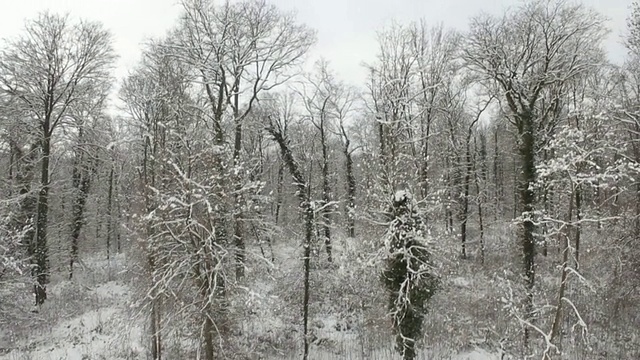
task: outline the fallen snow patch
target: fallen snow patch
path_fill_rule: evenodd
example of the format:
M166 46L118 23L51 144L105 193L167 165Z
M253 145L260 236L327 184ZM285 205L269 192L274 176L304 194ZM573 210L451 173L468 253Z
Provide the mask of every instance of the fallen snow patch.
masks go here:
M83 314L70 320L63 322L55 327L53 332L58 337L66 337L65 333L70 337L74 337L80 334L85 334L88 332L102 332L102 327L106 321L110 319L117 311L115 308L103 308L102 309L90 311Z
M462 277L456 277L451 280L452 285L456 287L463 288L467 288L465 289L471 288L471 281Z
M454 360L499 360L499 355L490 353L485 350L481 349L477 349L470 352L459 354L452 358Z
M115 281L111 281L100 285L94 289L94 294L98 296L99 298L104 299L123 298L128 297L129 290L127 286L119 283Z

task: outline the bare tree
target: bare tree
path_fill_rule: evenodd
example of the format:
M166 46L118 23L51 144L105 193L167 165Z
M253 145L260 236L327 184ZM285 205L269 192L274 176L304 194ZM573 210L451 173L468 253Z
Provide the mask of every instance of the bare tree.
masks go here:
M517 130L518 149L520 160L518 191L520 210L522 214L520 237L527 291L525 304L527 321L532 319L533 289L535 282L535 225L532 217L535 210L536 197L532 186L536 179L536 152L554 130L559 119L555 116L558 108L562 106L562 95L565 91L565 83L598 64L594 60L594 53L598 53L605 33L602 17L589 8L564 1L538 0L507 11L502 17L484 15L473 18L470 25L470 31L466 38L463 57L468 67L484 77L488 86L492 86L509 112L509 121ZM528 326L525 330L525 344L527 344L529 331Z
M331 110L333 104L332 99L337 95L332 88L332 82L334 82L326 61L322 60L315 64L315 74L307 76L307 80L310 84L310 90L307 90L303 83L300 95L302 99L307 113L305 117L316 128L320 144L321 154L320 167L322 179L322 198L318 211L321 217L322 235L324 239L325 249L327 253L328 261L332 262L331 249L331 213L334 207L332 203L333 194L330 183L329 154L330 151L329 146L330 136L333 132L335 119Z
M489 98L484 104L478 106L478 107L471 116L471 120L468 124L465 139L463 167L462 172L463 170L462 184L463 190L461 194L461 200L460 217L461 221L460 226L460 231L462 251L461 255L463 259L467 257L466 245L467 239L467 230L469 215L469 206L471 179L473 175L473 167L471 147L471 140L474 133L479 125L480 118L491 102L493 98Z
M36 305L42 305L46 298L46 286L49 274L48 261L47 228L49 208L50 170L50 160L52 141L55 131L67 119L73 106L83 98L93 96L92 89L95 84L108 80L108 72L115 58L111 44L111 35L103 29L101 24L82 21L73 24L67 17L45 13L26 23L26 33L15 40L8 41L0 57L0 90L11 97L15 106L19 107L33 119L31 125L38 133L38 148L40 159L39 190L35 217L36 221L33 251L33 275L36 281L34 288Z
M91 184L97 170L100 149L98 144L99 122L106 122L107 118L103 113L108 92L108 84L104 82L102 89L95 87L95 98L85 99L81 102L77 101L68 118L73 119L73 124L78 132L74 149L74 156L72 172L72 186L73 190L71 230L71 247L69 265L69 279L73 278L74 264L78 259L80 232L85 223L85 208Z
M460 66L459 62L459 49L461 37L459 33L444 29L442 25L429 29L423 21L411 27L411 37L417 60L417 100L419 128L418 135L420 144L420 156L415 158L419 162L418 166L420 177L422 198L428 197L429 189L430 145L430 139L433 135L433 125L439 114L447 110L443 101L443 96L448 84L453 81Z
M400 182L409 181L406 166L401 162L402 154L410 154L415 152L412 141L413 133L412 123L415 115L412 110L412 104L411 100L414 96L414 89L413 85L417 61L417 57L412 41L410 28L398 24L394 24L378 34L378 40L379 50L377 62L368 66L369 71L368 98L369 106L375 119L378 145L378 159L380 172L378 181L386 196L390 196L394 185Z
M296 193L300 201L300 210L302 211L305 225L305 238L303 244L304 252L303 256L304 272L303 319L303 339L304 347L303 360L307 360L309 355L309 328L308 324L309 320L310 277L310 268L311 246L313 237L314 221L314 210L308 189L308 181L304 176L301 168L290 147L289 139L285 135L286 133L284 129L286 125L282 118L274 114L268 117L268 121L266 125L266 130L278 144L284 162L288 167L297 189Z
M296 22L295 16L283 12L262 0L250 0L216 7L212 1L192 0L184 2L183 35L176 45L176 55L194 66L200 74L212 109L216 143L221 146L226 142L222 124L224 111L227 105L233 114L233 167L242 168L243 125L260 94L283 83L296 73L295 68L315 40L315 34L307 27ZM244 179L234 179L235 202L233 213L234 238L236 262L236 277L240 280L244 275L245 244L242 228L243 216L240 204Z
M353 155L360 147L353 144L353 135L348 125L349 120L353 120L353 114L356 110L355 106L358 97L357 90L339 82L336 86L336 96L333 101L333 111L338 122L337 131L340 139L345 160L346 194L345 214L347 221L347 235L355 238L356 192L357 188Z

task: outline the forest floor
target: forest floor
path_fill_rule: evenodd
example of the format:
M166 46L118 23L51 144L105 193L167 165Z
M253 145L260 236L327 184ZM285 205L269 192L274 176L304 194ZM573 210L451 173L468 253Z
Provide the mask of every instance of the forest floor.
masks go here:
M87 256L78 267L73 280L67 280L60 275L52 277L47 302L37 313L31 312L31 299L27 288L22 288L22 318L16 318L9 328L0 329L0 360L86 360L101 359L128 360L148 358L145 342L145 321L137 309L139 282L129 271L130 264L122 253L108 261L101 255ZM323 251L317 254L312 283L317 290L312 294L310 329L312 342L309 360L357 359L376 360L400 359L394 350L383 307L375 311L358 309L352 305L360 303L357 297L371 291L370 285L363 284L361 274L351 266L356 249L350 239L338 239L334 247L332 264L322 263ZM299 324L300 292L292 289L301 289L301 264L299 247L287 243L274 246L274 262L269 271L249 270L247 277L256 279L246 285L244 295L245 307L251 310L243 316L241 336L246 339L247 359L289 360L301 358ZM496 360L500 358L495 351L486 350L488 344L473 346L471 341L457 351L452 351L450 346L437 347L432 342L420 355L419 359L480 360ZM474 280L458 276L451 281L452 287L470 294L477 290L471 287ZM165 354L165 359L192 359L197 357L195 352L179 354L174 352ZM426 324L426 332L443 324ZM480 292L472 301L481 301L484 295Z
M133 313L130 309L132 301L130 288L131 284L124 280L125 266L125 258L123 254L119 254L110 261L104 260L104 255L86 260L79 265L72 281L56 277L52 278L48 291L48 299L38 312L25 312L19 320L9 329L0 330L0 360L47 360L146 359L144 348L141 344L143 327L131 321ZM25 308L31 304L32 300L28 295L23 304Z

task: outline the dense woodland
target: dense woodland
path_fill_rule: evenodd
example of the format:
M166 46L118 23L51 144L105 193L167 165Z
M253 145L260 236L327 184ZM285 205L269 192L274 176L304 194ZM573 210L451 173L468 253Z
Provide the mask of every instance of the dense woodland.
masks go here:
M476 348L497 359L640 359L640 5L630 7L624 64L610 64L602 44L608 34L606 18L578 2L551 0L524 1L498 15L480 14L470 19L465 32L425 23L396 23L380 30L378 57L366 64L367 83L351 85L338 78L329 61L308 58L317 34L294 16L260 0L234 1L182 0L180 19L164 37L145 42L142 59L121 82L112 76L116 58L109 30L97 22L47 12L27 21L21 36L4 40L0 49L0 341L0 355L10 359L45 359L16 353L44 346L34 339L51 332L57 322L88 304L84 294L107 281L126 286L124 312L110 315L123 329L139 328L140 347L128 349L128 339L81 359L447 359Z

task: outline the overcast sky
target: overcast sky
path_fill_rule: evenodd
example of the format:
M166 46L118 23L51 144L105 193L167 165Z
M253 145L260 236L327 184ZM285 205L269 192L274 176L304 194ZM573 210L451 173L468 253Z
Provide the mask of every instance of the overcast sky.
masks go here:
M428 24L440 24L461 30L466 29L469 18L481 12L499 14L507 7L517 5L521 0L267 0L287 10L296 10L299 20L318 31L318 42L313 51L314 58L321 55L330 61L333 68L346 80L355 84L365 81L365 72L361 65L363 61L372 61L376 52L376 32L393 20L404 23L414 20L425 19ZM163 36L174 24L180 11L179 0L0 0L0 38L12 37L22 31L25 19L34 17L39 12L46 10L63 13L69 13L73 16L102 22L114 34L115 48L120 57L116 74L120 78L139 60L141 46L147 38ZM609 18L610 35L606 45L611 60L619 63L626 54L619 41L625 30L631 0L582 0Z

